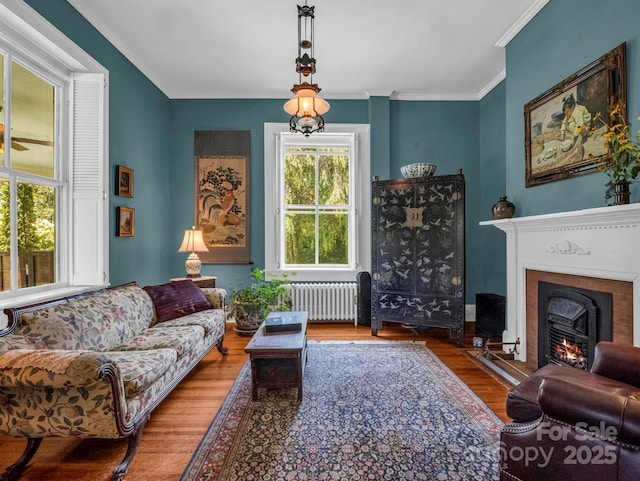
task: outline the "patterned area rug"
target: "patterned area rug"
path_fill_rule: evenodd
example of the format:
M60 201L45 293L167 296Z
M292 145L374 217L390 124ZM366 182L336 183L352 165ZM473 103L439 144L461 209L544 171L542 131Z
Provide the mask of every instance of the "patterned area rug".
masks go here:
M261 480L284 481L419 480L455 481L460 480L498 480L499 454L498 438L502 422L455 374L453 374L423 343L378 341L374 342L309 342L301 403L296 400L297 390L260 390L257 403L251 401L251 373L248 363L244 366L212 424L182 476L181 481L248 481Z

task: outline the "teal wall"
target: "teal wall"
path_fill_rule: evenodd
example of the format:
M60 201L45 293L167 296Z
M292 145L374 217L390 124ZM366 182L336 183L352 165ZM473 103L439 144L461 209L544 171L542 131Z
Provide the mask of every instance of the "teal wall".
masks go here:
M482 271L476 266L483 253L479 241L480 230L479 221L487 219L482 214L479 199L481 189L479 148L480 136L479 122L480 116L480 102L443 101L392 101L391 106L391 155L390 170L391 178L401 177L400 166L415 162L429 162L437 165L436 175L455 175L460 168L465 176L466 204L465 214L466 258L466 303L473 303L477 292L484 292Z
M330 123L371 123L372 162L371 175L378 175L381 179L401 177L400 166L411 162L429 160L438 164L438 174L455 174L460 167L468 178L467 187L467 279L468 299L473 300L478 288L480 270L473 268L473 260L479 255L478 232L479 213L476 200L480 192L478 151L479 133L478 124L479 102L412 102L394 101L381 97L373 97L367 100L331 100L331 110L325 116ZM288 118L281 108L285 99L275 100L208 100L171 100L171 123L172 141L170 158L171 192L172 245L179 246L183 230L193 223L194 167L193 143L195 130L247 130L251 131L250 199L251 265L203 265L202 274L218 276L227 289L232 290L247 283L252 267L264 267L264 127L263 122L287 122ZM183 272L185 256L172 249L171 275L176 276ZM441 130L442 118L456 119L455 129Z
M169 172L171 177L171 194L172 202L170 214L171 227L169 256L171 260L171 277L183 275L186 255L177 252L184 230L192 225L194 218L194 132L200 130L249 130L251 137L250 190L250 239L251 265L206 264L202 266L202 274L217 276L220 280L219 285L231 291L250 282L249 274L252 268L265 266L264 249L264 122L287 123L289 118L283 109L284 99L223 99L171 100L171 128L172 135ZM366 101L331 101L331 109L328 115L333 123L368 123L368 110Z
M633 121L640 113L640 93L638 86L640 74L640 5L637 0L551 0L509 44L506 49L506 175L507 195L517 205L518 215L530 215L606 206L604 192L605 174L598 172L529 188L524 187L524 127L523 106L529 101L590 63L623 42L627 42L627 54L628 118ZM640 188L637 184L632 187L632 201L640 201ZM638 122L634 121L633 133L638 129Z
M501 195L506 195L505 172L506 167L505 138L505 82L503 81L480 101L480 162L481 166L479 180L481 188L479 200L479 220L488 220L492 218L491 208ZM478 292L485 292L506 295L506 250L504 233L493 227L484 226L479 228L479 239L480 251L474 261L474 267L481 275L478 284Z
M135 280L141 285L163 282L169 276L171 255L177 248L173 239L169 214L171 207L169 165L170 102L168 98L64 0L27 0L28 4L110 71L109 109L110 201L109 251L110 259L110 280L113 285ZM135 208L135 234L133 238L115 236L115 214L117 205ZM134 198L130 199L116 196L114 183L116 164L134 169Z

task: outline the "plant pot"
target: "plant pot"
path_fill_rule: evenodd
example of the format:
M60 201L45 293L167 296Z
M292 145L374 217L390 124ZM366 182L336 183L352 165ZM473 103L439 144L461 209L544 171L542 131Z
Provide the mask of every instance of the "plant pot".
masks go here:
M241 334L251 335L256 331L264 319L264 314L262 306L259 304L239 302L240 301L232 301L231 310L236 323L236 331Z
M614 188L613 192L614 196L614 201L613 205L622 205L630 203L630 184L626 181L621 181L623 182L618 182L614 184Z
M251 335L256 332L264 320L270 312L278 311L287 309L287 305L277 305L269 306L265 308L262 304L238 301L232 301L231 311L236 323L234 330L240 334L247 335Z

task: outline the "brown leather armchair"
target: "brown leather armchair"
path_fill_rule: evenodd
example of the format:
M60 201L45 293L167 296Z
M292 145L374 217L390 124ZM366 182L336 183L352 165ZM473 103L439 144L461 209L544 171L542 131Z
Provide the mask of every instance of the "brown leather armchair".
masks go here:
M640 348L601 341L596 347L594 363L590 372L562 366L546 365L508 394L507 414L515 421L503 427L500 445L501 481L525 480L538 481L567 481L591 479L601 481L636 481L640 479Z

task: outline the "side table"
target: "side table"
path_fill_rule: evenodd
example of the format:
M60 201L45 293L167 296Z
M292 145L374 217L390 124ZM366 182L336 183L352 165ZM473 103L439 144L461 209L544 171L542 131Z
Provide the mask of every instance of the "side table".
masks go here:
M197 285L202 288L216 288L216 281L217 277L213 276L199 276L201 277L193 278L183 277L170 279L171 283L172 282L187 280L191 280Z

